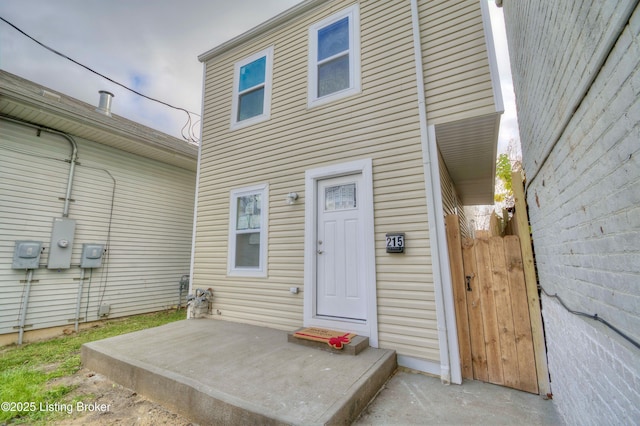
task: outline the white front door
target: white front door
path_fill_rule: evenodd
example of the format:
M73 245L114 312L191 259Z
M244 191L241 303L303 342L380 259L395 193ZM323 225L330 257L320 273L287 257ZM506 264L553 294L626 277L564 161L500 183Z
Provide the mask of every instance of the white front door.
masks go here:
M338 319L367 320L366 263L364 246L365 236L363 214L363 207L359 197L363 180L361 173L346 176L317 180L317 227L316 250L317 273L316 282L316 314L321 317L328 317Z

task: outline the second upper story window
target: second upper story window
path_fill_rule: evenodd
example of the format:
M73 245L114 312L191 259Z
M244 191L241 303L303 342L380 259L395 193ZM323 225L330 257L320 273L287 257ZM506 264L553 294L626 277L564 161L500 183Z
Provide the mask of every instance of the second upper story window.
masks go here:
M346 96L360 92L360 54L359 31L359 11L358 6L354 5L310 27L309 32L309 67L308 106L312 106L328 102Z
M272 71L273 57L273 46L235 63L233 102L232 108L231 127L236 128L266 120L270 117Z

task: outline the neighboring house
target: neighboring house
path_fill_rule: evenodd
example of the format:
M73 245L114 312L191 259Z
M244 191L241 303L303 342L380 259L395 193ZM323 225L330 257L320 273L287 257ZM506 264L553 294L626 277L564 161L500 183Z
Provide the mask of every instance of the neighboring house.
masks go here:
M502 0L505 18L518 111L526 182L526 193L540 285L543 290L541 299L548 353L548 364L554 401L569 424L640 424L640 9L637 1L624 0L601 2L566 0L547 2L529 2ZM568 309L607 321L625 335L628 339L593 318L571 314Z
M100 104L103 111L96 111L96 105L89 105L4 71L0 71L0 345L63 331L58 327L71 328L85 322L162 310L178 304L180 278L189 272L197 157L196 146L109 113L110 97L103 93ZM36 241L42 245L24 249L25 264L15 264L14 250L17 241ZM88 250L88 264L82 260L84 243L96 245ZM39 247L43 250L39 260L32 257Z
M441 376L444 381L460 382L460 369L443 216L466 205L492 204L497 135L502 106L492 46L486 1L329 1L307 0L253 29L199 56L205 66L203 131L197 194L197 214L191 286L213 289L213 318L289 330L304 326L320 326L369 336L371 346L397 350L399 364ZM404 234L404 253L387 253L386 243L398 245L399 239L386 234Z

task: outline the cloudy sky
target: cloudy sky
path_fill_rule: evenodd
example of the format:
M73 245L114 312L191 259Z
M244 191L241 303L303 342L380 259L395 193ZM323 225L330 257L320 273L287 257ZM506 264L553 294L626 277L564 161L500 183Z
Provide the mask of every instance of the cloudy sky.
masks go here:
M202 67L197 56L297 4L299 0L51 0L1 0L0 16L39 41L110 78L149 96L196 113L201 111ZM33 42L0 20L0 68L86 102L98 105L98 90L107 90L115 94L112 112L178 137L186 120L186 114L142 98L56 55ZM498 149L503 152L509 139L517 137L517 126L501 9L496 8L493 0L489 0L506 109Z

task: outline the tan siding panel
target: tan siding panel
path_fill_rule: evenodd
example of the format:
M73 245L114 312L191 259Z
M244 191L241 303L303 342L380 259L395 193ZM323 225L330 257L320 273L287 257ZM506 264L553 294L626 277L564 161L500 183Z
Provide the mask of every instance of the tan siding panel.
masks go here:
M458 215L460 230L462 237L466 237L470 235L470 231L466 219L464 208L457 194L456 189L441 155L438 152L438 156L440 171L442 196L443 202L443 214L446 215L454 214Z
M425 91L427 99L427 115L431 124L455 121L479 115L494 113L495 109L490 71L487 56L480 6L478 0L465 0L454 2L444 2L430 1L420 2L419 6L421 35L423 46L423 66L425 77Z

